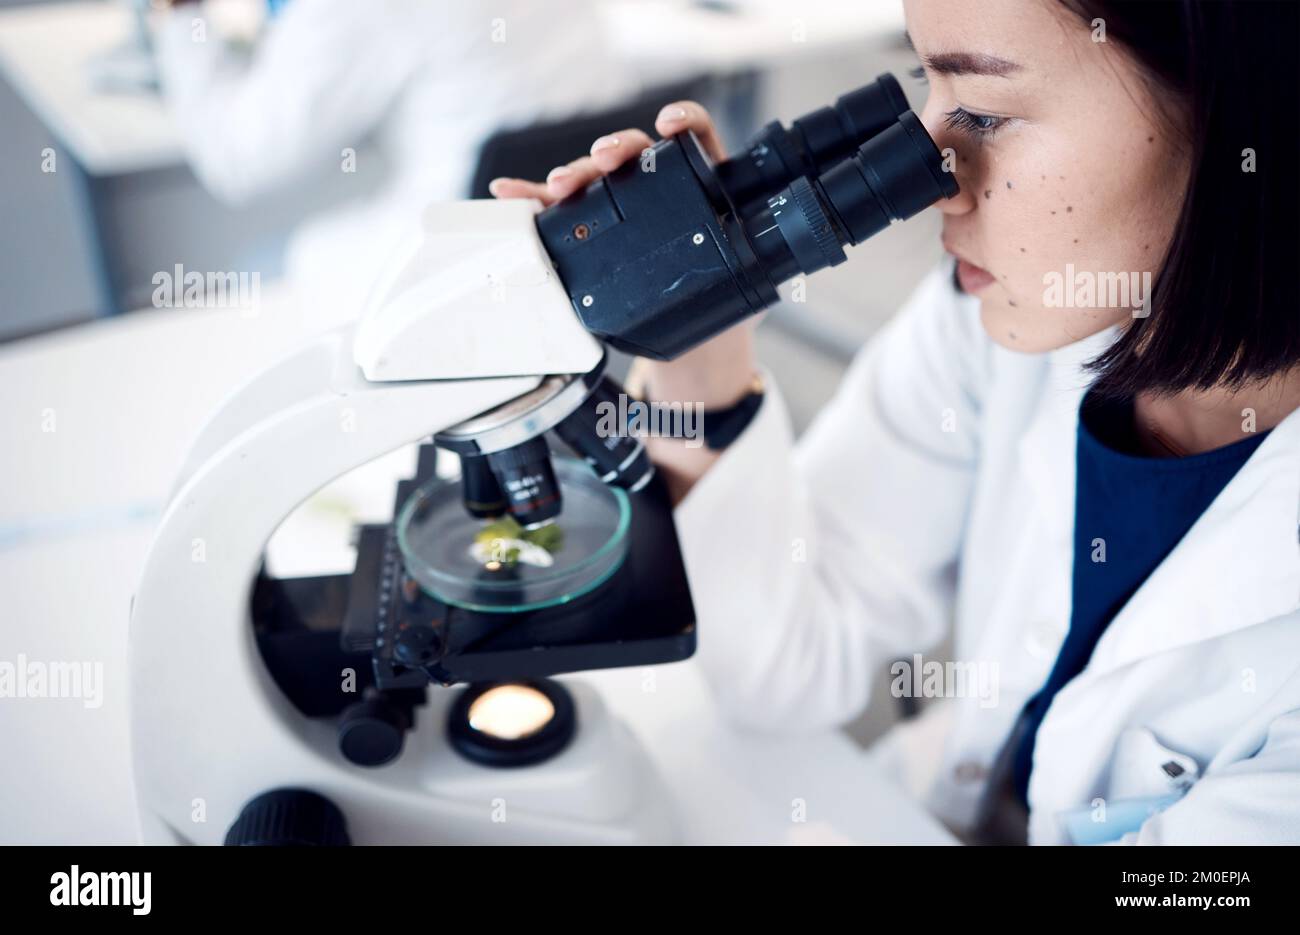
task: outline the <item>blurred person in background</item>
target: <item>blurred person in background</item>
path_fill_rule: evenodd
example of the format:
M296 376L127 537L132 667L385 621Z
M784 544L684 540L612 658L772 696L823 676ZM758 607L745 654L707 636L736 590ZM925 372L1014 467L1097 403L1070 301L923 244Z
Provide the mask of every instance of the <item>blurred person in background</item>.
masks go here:
M636 94L637 83L607 52L593 0L554 0L545 4L512 0L437 2L426 0L297 0L271 4L272 17L251 59L242 56L199 21L205 5L193 0L172 0L160 21L155 43L162 90L181 132L187 157L203 186L224 202L245 205L306 173L334 166L347 178L364 141L373 140L382 150L390 171L380 191L306 221L290 238L285 270L313 325L323 329L356 317L387 258L429 203L465 197L482 143L496 130L613 106Z

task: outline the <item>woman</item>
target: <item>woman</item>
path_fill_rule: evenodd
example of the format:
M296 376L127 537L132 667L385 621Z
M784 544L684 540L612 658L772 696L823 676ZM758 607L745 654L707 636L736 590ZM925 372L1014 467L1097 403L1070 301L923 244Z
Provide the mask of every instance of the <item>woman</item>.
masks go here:
M1293 286L1297 256L1296 11L1292 4L905 0L907 27L931 90L921 118L940 147L954 150L960 194L935 206L944 214L944 246L957 262L929 276L903 310L857 356L838 395L795 447L773 382L748 427L722 452L650 438L652 454L671 483L700 622L700 657L719 702L740 721L796 728L843 723L866 705L870 678L892 659L929 651L953 628L958 680L895 679L948 697L889 738L881 754L948 824L972 842L1300 842L1300 308ZM673 362L641 365L648 396L725 408L750 395L757 370L750 327L740 326ZM499 179L495 194L558 200L639 152L651 141L633 129L597 139L590 156L553 171L544 184ZM686 101L666 108L656 127L662 135L693 128L716 159L724 157L706 112ZM915 751L941 749L938 768L922 772Z

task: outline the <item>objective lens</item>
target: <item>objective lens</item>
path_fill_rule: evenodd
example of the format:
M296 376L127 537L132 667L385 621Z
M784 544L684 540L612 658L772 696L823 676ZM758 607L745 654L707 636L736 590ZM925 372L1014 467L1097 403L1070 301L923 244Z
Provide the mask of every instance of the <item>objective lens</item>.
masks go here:
M604 377L580 407L554 427L556 434L586 460L603 482L634 491L640 490L653 476L654 470L641 439L629 433L626 425L615 424L619 412L626 412L627 406L619 406L620 396L626 401L626 395L617 381Z
M486 455L493 474L505 495L510 513L524 528L535 528L553 520L560 514L562 502L561 491L551 463L549 447L543 437L537 436L517 446Z
M466 511L473 517L488 519L500 517L506 513L509 508L506 497L492 470L487 456L467 453L460 453L462 497Z

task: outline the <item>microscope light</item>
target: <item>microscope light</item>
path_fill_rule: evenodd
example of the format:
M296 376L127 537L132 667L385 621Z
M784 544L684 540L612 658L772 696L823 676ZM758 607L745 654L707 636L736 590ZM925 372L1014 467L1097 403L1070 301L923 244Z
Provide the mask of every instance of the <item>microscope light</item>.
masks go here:
M562 683L543 678L504 682L483 682L474 684L462 692L450 709L447 725L450 745L465 758L485 766L504 768L534 765L559 754L575 736L577 725L573 698Z
M502 684L489 689L471 703L468 714L469 725L478 732L503 740L517 740L535 734L553 719L556 707L544 693L528 685L516 684Z

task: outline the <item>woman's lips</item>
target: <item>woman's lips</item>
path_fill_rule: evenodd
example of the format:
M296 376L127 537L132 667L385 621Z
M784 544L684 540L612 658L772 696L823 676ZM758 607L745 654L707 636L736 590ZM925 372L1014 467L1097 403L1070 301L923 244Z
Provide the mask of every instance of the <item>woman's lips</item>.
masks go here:
M973 294L990 285L994 280L994 276L988 271L959 258L957 264L957 278L963 292Z

